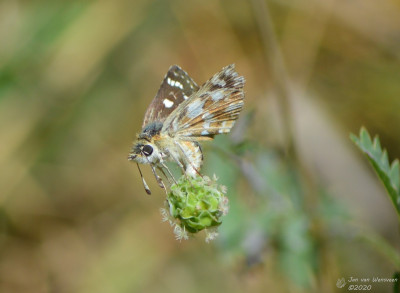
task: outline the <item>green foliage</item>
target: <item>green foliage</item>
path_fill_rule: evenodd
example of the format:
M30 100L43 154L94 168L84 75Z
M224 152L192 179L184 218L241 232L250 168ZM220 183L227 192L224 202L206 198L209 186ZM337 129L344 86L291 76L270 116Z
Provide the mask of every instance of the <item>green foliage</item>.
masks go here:
M188 238L185 232L196 233L205 229L212 229L218 227L222 222L222 216L226 215L228 211L228 199L224 195L226 188L217 184L215 178L212 180L206 176L193 178L189 177L183 175L176 184L172 185L167 197L167 209L171 217L177 221L170 220L170 222L175 228L174 232L179 240ZM216 232L211 232L207 231L207 236L206 241L212 240L217 235ZM166 210L163 210L164 217L166 214Z
M397 283L396 281L393 288L393 292L396 293L400 292L400 285L399 287L400 281L399 282L400 278L400 272L395 272L393 276L394 279L397 279Z
M390 165L388 158L387 150L382 150L378 136L375 136L373 142L367 130L363 126L360 131L360 136L358 137L351 133L351 138L353 141L366 156L376 172L378 176L384 185L391 200L396 210L398 216L400 217L400 195L399 191L400 187L399 174L399 162L397 159Z
M282 154L259 145L255 142L242 141L237 145L229 141L229 137L216 137L215 142L215 151L207 153L205 173L213 171L221 175L220 181L228 186L229 194L230 211L219 229L220 235L218 242L222 246L221 250L229 257L244 257L248 266L253 266L265 261L264 256L265 251L269 251L269 258L277 268L275 277L282 277L299 287L308 290L312 285L312 280L316 273L318 264L316 240L311 233L312 221L312 215L304 209L304 196L296 169L288 164ZM319 207L315 210L330 210L329 216L334 217L336 205L331 203L323 207Z
M376 251L381 255L386 258L389 262L393 264L396 268L398 271L400 268L400 255L396 248L391 245L386 239L378 234L372 232L367 230L368 231L364 231L359 235L360 239L364 241L369 245Z

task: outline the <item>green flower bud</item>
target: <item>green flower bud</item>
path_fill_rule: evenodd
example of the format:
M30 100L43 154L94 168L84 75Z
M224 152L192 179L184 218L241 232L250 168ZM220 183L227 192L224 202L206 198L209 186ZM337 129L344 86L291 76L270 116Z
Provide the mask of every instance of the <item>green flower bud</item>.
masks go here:
M228 213L228 200L224 193L226 193L226 187L218 185L216 182L217 178L214 176L213 180L206 176L188 177L184 175L178 180L177 184L172 185L167 196L166 204L166 208L161 210L164 220L168 220L173 227L176 238L180 240L188 238L189 233L193 234L205 229L207 235L206 240L207 242L214 239L217 236L216 229L222 222L222 217Z

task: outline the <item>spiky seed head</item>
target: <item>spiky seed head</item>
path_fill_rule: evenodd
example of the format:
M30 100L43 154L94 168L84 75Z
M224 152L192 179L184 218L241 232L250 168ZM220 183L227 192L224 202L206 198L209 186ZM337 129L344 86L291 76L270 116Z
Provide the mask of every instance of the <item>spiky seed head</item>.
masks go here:
M193 178L189 176L182 176L177 183L171 186L171 189L167 197L167 202L169 214L175 221L175 235L180 239L187 239L187 235L181 231L192 233L196 233L205 229L210 229L211 233L207 233L207 242L214 239L217 235L214 228L218 227L222 222L222 217L228 212L228 199L224 194L227 188L217 184L215 178L211 179L206 176L198 176Z

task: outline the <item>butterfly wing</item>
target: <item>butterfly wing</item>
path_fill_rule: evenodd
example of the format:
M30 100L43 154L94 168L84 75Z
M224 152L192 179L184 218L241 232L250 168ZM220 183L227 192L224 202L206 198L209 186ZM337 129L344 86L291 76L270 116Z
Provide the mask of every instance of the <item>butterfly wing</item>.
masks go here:
M186 100L195 92L200 88L198 86L188 74L177 65L172 65L169 69L162 82L158 92L146 111L142 127L144 128L147 125L152 122L163 122L182 102Z
M245 79L236 72L233 64L224 68L209 80L196 92L192 96L177 107L172 114L165 121L162 130L168 132L170 136L178 136L184 139L185 137L189 140L200 140L211 139L218 134L230 132L243 107L244 101L244 94L243 90Z

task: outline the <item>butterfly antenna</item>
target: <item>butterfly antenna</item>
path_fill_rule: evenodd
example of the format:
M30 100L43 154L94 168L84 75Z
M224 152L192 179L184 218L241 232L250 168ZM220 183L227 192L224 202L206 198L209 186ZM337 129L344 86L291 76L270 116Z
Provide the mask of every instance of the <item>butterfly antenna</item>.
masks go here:
M147 160L151 168L152 172L155 177L157 182L161 188L162 188L167 192L164 184L162 180L158 175L155 170L154 166L153 165L148 159L146 156L144 156Z
M139 164L137 164L138 169L143 183L144 187L145 190L148 195L151 195L151 192L142 174L141 170L139 166Z

